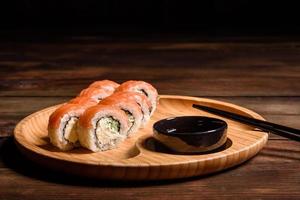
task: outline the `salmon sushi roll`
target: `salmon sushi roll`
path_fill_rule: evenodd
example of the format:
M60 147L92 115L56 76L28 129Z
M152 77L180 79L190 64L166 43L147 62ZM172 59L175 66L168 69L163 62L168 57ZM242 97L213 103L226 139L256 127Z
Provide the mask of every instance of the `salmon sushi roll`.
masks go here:
M100 101L105 98L113 94L113 91L109 91L99 88L94 88L90 87L85 89L80 92L79 97L85 97L93 99L99 102Z
M146 82L142 81L135 81L131 80L123 83L116 89L116 93L117 92L127 91L138 92L144 95L148 98L151 103L151 109L150 116L154 113L158 99L158 94L156 89L150 84Z
M79 120L78 125L78 136L80 143L82 146L95 152L108 150L111 149L116 148L118 144L126 138L129 128L129 123L126 114L116 106L108 105L102 105L101 104L88 108L83 114Z
M142 119L142 124L140 125L144 126L148 122L150 118L151 108L151 103L147 98L146 96L140 93L136 92L124 91L126 92L117 92L112 95L113 96L117 99L127 99L128 101L132 101L136 103L139 107L141 111L143 116Z
M113 81L107 80L102 80L100 81L96 81L89 85L89 88L95 88L104 89L104 90L109 92L113 92L115 91L118 86L119 88L119 84Z
M69 150L79 145L77 133L77 124L78 120L85 110L89 107L93 106L98 103L89 99L81 100L81 104L67 103L63 105L57 109L51 114L49 118L48 129L48 135L52 144L60 149L64 151Z
M130 135L131 133L135 133L140 127L142 123L143 115L141 110L138 104L133 100L131 100L125 97L121 97L118 95L111 95L113 96L108 97L100 102L99 104L102 105L112 105L117 107L123 111L126 115L128 120L129 125L129 129L127 133L127 135Z
M79 96L77 97L76 97L67 102L69 104L85 104L89 102L94 102L96 105L98 101L97 101L86 96Z

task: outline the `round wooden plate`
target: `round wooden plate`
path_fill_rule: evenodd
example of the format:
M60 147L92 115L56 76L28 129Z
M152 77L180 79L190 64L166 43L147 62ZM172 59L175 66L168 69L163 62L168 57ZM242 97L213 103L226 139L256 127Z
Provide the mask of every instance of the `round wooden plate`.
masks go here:
M241 163L256 155L265 144L268 138L268 134L264 132L258 131L251 127L192 108L192 103L198 103L234 112L259 119L263 119L260 115L243 107L219 101L209 99L183 96L161 95L157 109L147 126L130 138L124 141L117 149L95 153L82 148L75 149L67 152L63 152L51 145L47 136L47 127L49 115L58 107L56 106L47 108L32 114L21 121L16 127L14 133L16 143L21 152L30 159L46 167L66 173L87 177L108 179L139 180L168 179L188 177L202 175L219 171L232 167ZM226 145L212 152L204 154L182 155L171 152L152 138L152 126L155 121L172 116L183 116L185 115L199 115L210 116L223 119L228 123L228 139Z

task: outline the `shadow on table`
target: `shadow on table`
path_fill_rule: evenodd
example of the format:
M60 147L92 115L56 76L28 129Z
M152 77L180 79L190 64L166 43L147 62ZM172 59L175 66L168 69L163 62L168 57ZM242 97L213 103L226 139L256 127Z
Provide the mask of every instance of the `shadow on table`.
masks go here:
M142 187L146 186L155 185L174 184L183 182L196 180L200 178L200 177L185 178L181 179L171 180L135 181L122 181L102 180L88 179L61 173L59 172L50 170L40 166L25 158L18 150L16 146L12 137L4 139L0 139L0 156L5 166L21 174L32 178L55 183L62 184L78 186L95 187ZM211 175L202 176L201 179L205 179L214 176L218 175L220 173L215 173ZM235 167L229 170L236 168Z

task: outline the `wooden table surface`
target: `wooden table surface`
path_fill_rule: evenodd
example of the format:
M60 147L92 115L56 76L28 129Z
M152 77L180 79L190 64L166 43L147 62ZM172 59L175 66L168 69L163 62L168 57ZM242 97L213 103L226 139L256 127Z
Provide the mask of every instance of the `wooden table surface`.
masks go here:
M212 40L194 38L185 40L173 38L140 40L126 39L116 41L102 37L88 37L80 36L50 40L0 41L0 199L159 199L195 199L200 197L208 199L300 199L300 147L299 143L271 134L266 147L255 157L242 165L218 174L173 181L131 182L115 182L80 179L46 170L28 161L17 151L12 138L13 130L18 121L34 111L68 100L94 80L109 79L121 82L131 79L142 79L153 84L161 94L172 94L205 97L234 103L256 111L268 120L300 129L300 43L297 39L279 38L268 39L260 38L251 38Z

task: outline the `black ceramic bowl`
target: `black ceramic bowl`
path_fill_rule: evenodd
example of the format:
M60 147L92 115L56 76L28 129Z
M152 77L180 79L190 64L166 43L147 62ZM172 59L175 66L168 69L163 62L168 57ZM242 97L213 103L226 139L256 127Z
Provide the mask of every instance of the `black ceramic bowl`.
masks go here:
M190 153L211 151L224 145L227 139L227 123L222 120L214 118L199 116L184 116L180 117L169 118L158 121L153 125L154 137L155 138L174 151L182 153Z

